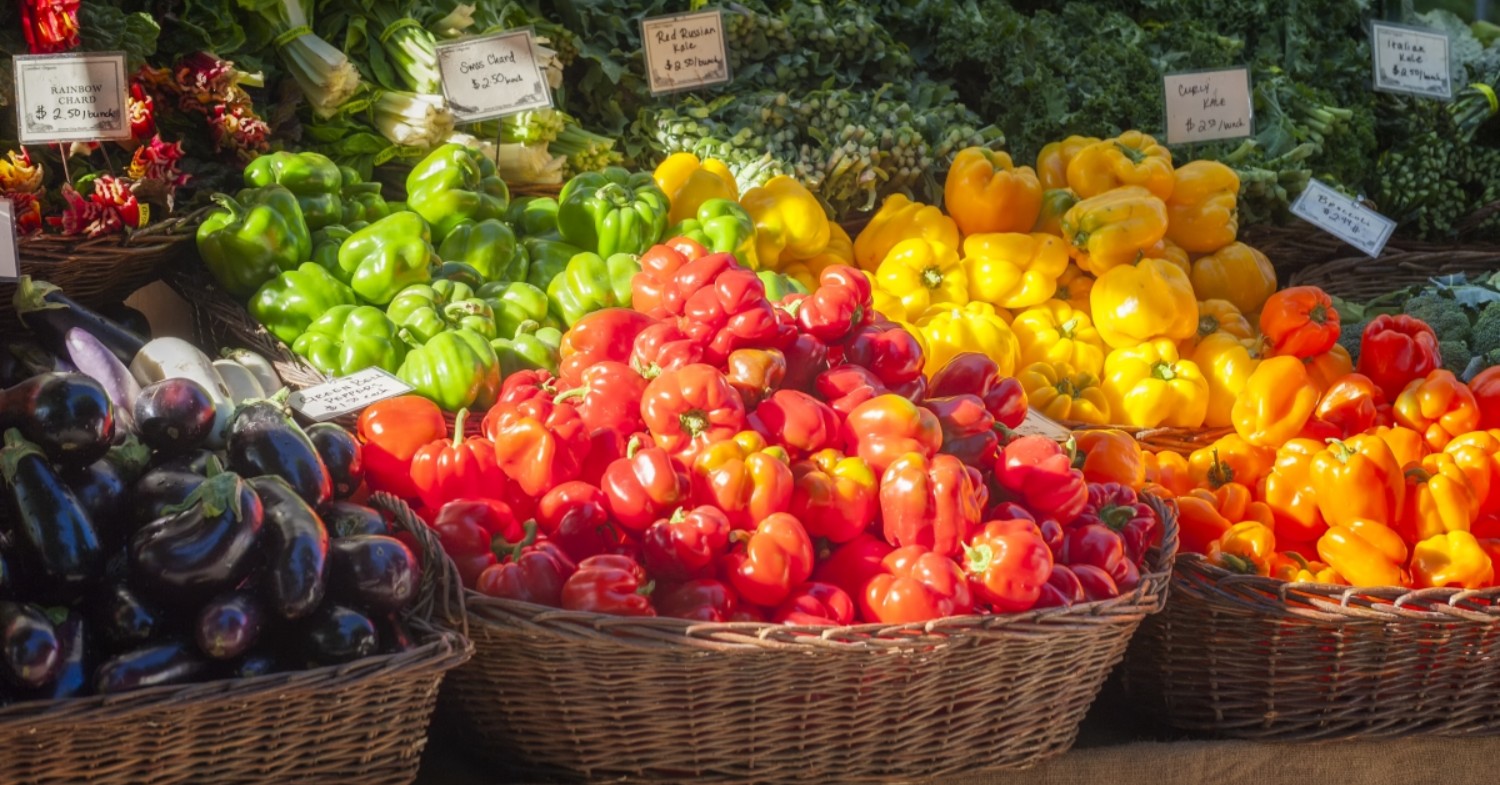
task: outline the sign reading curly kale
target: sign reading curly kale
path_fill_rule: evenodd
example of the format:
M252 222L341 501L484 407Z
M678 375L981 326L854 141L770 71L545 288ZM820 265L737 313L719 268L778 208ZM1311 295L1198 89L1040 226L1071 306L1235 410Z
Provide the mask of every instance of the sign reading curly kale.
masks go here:
M730 80L722 12L715 10L650 18L641 20L645 60L650 89L654 95L726 83Z
M474 122L552 106L553 101L542 66L535 54L533 31L525 28L492 35L439 44L436 49L444 94L457 120L461 122Z
M14 56L18 141L23 144L102 141L129 138L125 53L89 53L85 54L20 55Z
M1248 68L1238 68L1170 74L1164 76L1167 141L1170 145L1249 137L1253 134L1253 105Z
M1383 22L1372 23L1371 39L1374 67L1374 86L1376 90L1409 94L1446 100L1453 96L1449 36L1443 32L1406 27Z

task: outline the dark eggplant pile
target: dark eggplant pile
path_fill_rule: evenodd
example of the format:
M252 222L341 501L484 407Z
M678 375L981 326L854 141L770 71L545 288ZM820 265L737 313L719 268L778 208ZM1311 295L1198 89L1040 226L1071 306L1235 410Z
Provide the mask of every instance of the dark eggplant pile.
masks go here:
M240 398L215 385L214 363L175 339L150 339L47 290L22 316L34 337L0 342L0 567L0 705L273 673L342 663L412 645L400 620L420 585L420 557L395 537L383 513L364 505L360 445L350 434L330 423L302 429L279 396Z

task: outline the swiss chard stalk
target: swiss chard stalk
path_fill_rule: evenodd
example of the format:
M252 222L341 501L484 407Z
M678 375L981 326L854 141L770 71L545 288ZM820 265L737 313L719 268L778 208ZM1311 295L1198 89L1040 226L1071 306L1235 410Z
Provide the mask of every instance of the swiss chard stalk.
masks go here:
M275 42L290 73L316 113L324 117L330 116L359 90L361 83L359 72L345 54L314 33L310 27L310 17L301 0L238 0L241 7L260 14L276 32Z

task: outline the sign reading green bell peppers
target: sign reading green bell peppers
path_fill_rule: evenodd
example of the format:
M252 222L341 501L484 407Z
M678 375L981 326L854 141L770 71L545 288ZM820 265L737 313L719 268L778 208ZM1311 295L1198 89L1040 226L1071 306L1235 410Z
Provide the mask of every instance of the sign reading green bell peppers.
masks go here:
M353 374L295 392L288 397L288 405L299 413L315 421L326 421L348 413L358 411L378 401L406 394L413 390L412 386L382 368L372 367Z

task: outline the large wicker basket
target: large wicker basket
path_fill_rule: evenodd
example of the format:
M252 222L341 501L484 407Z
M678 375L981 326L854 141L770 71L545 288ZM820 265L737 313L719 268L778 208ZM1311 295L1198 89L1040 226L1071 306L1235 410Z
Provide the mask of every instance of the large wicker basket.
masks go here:
M508 769L536 776L584 776L590 779L663 778L679 781L834 782L907 780L984 767L1024 768L1060 754L1072 745L1080 722L1142 619L1160 609L1177 541L1175 511L1153 499L1167 523L1162 546L1151 551L1138 589L1115 600L1013 615L960 617L900 626L863 625L843 628L791 627L757 623L703 624L664 618L639 619L575 612L468 594L469 625L477 656L449 678L440 712L474 750Z
M1294 275L1290 285L1318 286L1330 294L1355 302L1364 302L1405 287L1424 284L1434 277L1464 273L1471 277L1500 271L1500 244L1489 248L1471 246L1463 249L1406 251L1388 252L1377 258L1361 256L1336 259L1311 266Z
M446 672L468 659L473 648L459 632L464 620L458 577L430 531L396 498L377 493L374 503L394 513L399 528L411 534L421 546L424 570L420 596L407 618L419 645L403 653L373 657L343 666L54 702L17 704L0 710L0 781L33 785L136 785L140 783L214 785L302 782L404 785L415 780L440 684Z
M1176 728L1248 739L1299 740L1384 737L1413 734L1463 735L1500 732L1500 603L1500 587L1482 590L1369 588L1287 583L1263 577L1233 574L1210 564L1199 554L1183 554L1178 559L1166 610L1146 621L1131 646L1124 671L1126 689L1137 704Z

